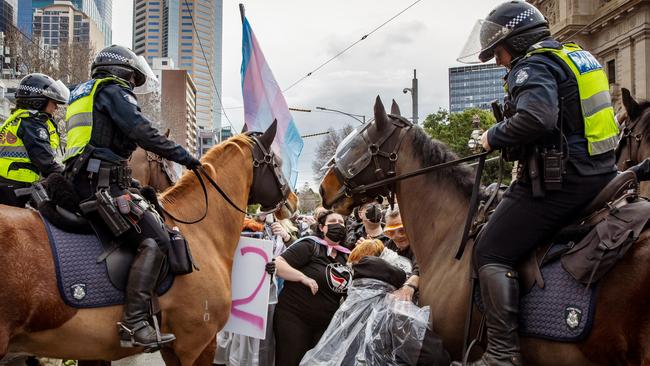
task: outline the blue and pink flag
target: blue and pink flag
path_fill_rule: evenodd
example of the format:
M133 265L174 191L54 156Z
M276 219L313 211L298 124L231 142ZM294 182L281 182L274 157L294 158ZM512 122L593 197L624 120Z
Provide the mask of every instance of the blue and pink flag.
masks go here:
M277 133L273 145L273 150L282 157L284 174L295 191L298 172L298 160L304 144L284 97L282 91L277 83L246 17L243 17L243 31L242 50L243 56L241 69L243 98L244 102L245 123L249 131L265 131L277 118Z

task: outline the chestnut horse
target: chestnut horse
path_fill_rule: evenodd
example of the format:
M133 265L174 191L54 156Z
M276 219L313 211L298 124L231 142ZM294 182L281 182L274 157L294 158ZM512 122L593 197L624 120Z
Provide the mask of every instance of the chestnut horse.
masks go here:
M122 306L87 309L78 309L67 306L59 295L51 250L43 223L35 211L4 206L0 211L0 235L3 239L0 266L5 272L0 281L0 359L8 353L25 353L54 358L85 360L115 360L141 352L143 348L120 348L116 325L122 314ZM206 217L196 224L188 225L169 220L168 225L179 226L188 241L200 271L176 278L173 287L159 299L162 312L161 331L174 333L177 338L170 347L162 349L163 357L168 365L210 365L213 357L215 335L224 325L229 315L231 303L231 268L245 213L235 210L220 194L207 183L208 207L204 205L204 193L195 175L188 171L178 183L163 194L161 201L166 210L179 219L196 220L206 211ZM280 188L284 178L271 167L278 164L274 155L269 159L259 158L262 150L268 151L276 132L274 124L255 141L247 135L238 135L211 149L201 159L205 172L217 182L221 188L238 208L245 209L250 197L255 196L265 208L280 205L288 193ZM262 164L253 165L253 157Z
M390 190L396 194L405 228L421 269L420 296L422 304L431 306L431 320L433 328L443 339L446 348L455 359L461 359L464 328L470 283L470 269L471 245L459 262L454 257L462 237L475 175L467 166L456 166L399 181ZM650 258L650 230L645 230L638 241L601 282L592 332L586 340L576 343L562 343L530 338L522 338L522 350L525 365L650 365ZM348 162L368 162L355 156L379 151L379 159L366 165L341 166L337 173L336 166L331 166L320 186L324 207L333 207L338 213L349 214L354 206L379 194L386 194L386 190L346 191L345 187L370 184L380 179L376 176L377 162L385 173L390 163L388 157L382 159L381 154L397 150L392 160L395 173L401 175L424 167L458 159L444 143L430 139L422 129L416 126L406 129L411 123L396 116L399 112L395 102L392 115L387 115L379 97L374 110L375 119L364 138L346 140L352 146L340 160ZM403 137L401 143L396 141L399 135ZM367 144L377 144L370 150ZM388 135L384 143L377 143Z
M172 162L165 159L156 154L152 153L141 148L137 148L133 153L128 163L132 170L132 174L133 178L139 181L142 186L150 186L158 192L162 192L174 184L178 179L174 170Z
M625 109L625 116L619 121L622 125L623 132L617 150L617 165L620 170L625 170L637 164L650 157L650 102L646 101L640 102L635 101L631 95L628 89L622 88L622 95L623 105ZM642 196L650 198L650 181L645 181L640 183L640 192Z

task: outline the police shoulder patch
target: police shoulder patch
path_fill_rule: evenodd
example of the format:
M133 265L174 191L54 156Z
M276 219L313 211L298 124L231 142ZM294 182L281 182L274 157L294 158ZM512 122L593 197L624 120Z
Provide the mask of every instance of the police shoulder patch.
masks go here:
M138 104L136 98L131 95L127 93L126 93L123 95L126 100L130 103L137 106Z
M515 75L515 85L519 86L522 85L528 80L529 76L529 75L526 69L521 69L523 70L519 70Z
M46 129L44 128L39 128L37 132L40 139L48 139L49 137L49 135Z

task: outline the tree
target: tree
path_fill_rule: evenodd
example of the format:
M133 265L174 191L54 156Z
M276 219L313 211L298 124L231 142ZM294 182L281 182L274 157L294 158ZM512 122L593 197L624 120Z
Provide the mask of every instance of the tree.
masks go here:
M326 171L322 169L334 155L338 146L343 140L343 139L353 131L353 127L349 124L339 130L335 130L332 128L328 129L328 133L323 141L321 141L316 150L317 152L316 157L312 163L312 170L314 174L314 177L317 182L321 180L326 172Z
M432 137L444 143L448 146L458 155L462 157L473 154L468 145L471 133L473 129L472 124L473 118L476 114L480 119L480 129L486 130L495 123L495 119L491 112L475 108L456 113L450 113L442 108L436 113L427 116L423 125L426 132ZM494 162L486 163L483 173L482 181L485 185L498 180L498 162ZM510 174L512 167L512 163L508 163L504 165L503 176L504 183L508 184L511 178Z
M311 213L321 204L321 198L319 194L313 191L313 190L306 181L304 186L298 190L297 194L299 199L299 208L300 212L304 214Z

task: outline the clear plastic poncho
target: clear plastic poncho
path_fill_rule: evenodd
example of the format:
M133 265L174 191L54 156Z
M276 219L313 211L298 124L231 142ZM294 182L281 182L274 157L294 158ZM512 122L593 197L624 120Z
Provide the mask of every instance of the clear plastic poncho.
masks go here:
M428 306L421 308L411 302L398 300L389 293L395 291L394 286L382 281L368 278L354 279L348 289L348 296L333 317L327 329L314 349L307 352L300 363L301 366L325 365L329 366L350 365L416 365L428 324L430 310Z

